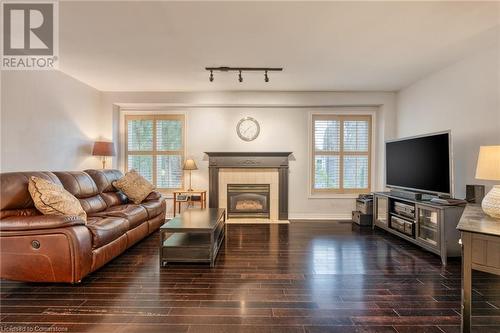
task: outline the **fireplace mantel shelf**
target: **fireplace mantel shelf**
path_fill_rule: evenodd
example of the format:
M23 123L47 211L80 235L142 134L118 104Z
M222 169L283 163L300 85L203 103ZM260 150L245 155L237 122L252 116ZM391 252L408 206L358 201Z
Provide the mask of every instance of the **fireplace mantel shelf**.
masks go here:
M283 157L288 156L292 154L292 152L205 152L208 156L213 157L249 157L270 156Z

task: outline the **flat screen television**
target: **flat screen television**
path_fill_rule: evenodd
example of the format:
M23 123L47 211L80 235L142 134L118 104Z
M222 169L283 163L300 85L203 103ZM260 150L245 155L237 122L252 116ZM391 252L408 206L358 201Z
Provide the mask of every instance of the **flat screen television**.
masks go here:
M418 192L452 196L452 171L451 144L450 131L419 136L388 141L386 143L386 183L387 187L392 188L404 189Z

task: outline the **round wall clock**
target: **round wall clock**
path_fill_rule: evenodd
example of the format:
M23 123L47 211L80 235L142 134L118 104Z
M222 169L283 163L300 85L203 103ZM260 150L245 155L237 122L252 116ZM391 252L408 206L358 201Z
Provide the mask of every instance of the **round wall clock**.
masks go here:
M254 118L250 117L246 117L241 119L238 123L236 127L237 133L240 138L245 141L250 141L255 140L258 136L260 132L260 126L258 122Z

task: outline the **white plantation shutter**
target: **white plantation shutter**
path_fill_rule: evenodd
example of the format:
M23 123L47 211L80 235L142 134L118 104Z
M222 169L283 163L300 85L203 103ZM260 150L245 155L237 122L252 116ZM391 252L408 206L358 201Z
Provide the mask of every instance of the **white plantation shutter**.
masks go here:
M162 151L177 151L182 150L182 139L183 121L179 120L158 119L156 122L157 150Z
M315 189L340 189L340 161L339 156L316 155L315 160Z
M126 165L127 170L134 169L155 185L159 190L171 190L183 188L183 173L182 166L184 159L184 115L125 115L126 141Z
M326 114L324 115L314 115L312 124L313 128L313 173L312 192L355 193L370 192L370 177L371 121L371 116L332 115Z
M182 187L182 180L183 172L182 168L183 160L181 155L158 155L157 158L157 166L158 170L157 185L158 188L163 188L176 189Z
M132 120L128 121L127 126L128 139L127 146L129 151L153 151L153 120L141 119Z
M140 174L150 182L153 183L153 155L128 155L127 161L128 165L128 171L133 169L140 173Z
M354 156L348 155L344 156L343 171L343 185L344 189L368 189L368 180L369 176L368 169L369 160L368 156Z
M369 122L366 120L343 120L344 130L344 151L349 152L368 152L369 142Z
M340 152L340 120L323 120L319 119L315 121L315 126L314 130L315 134L315 147L317 151L329 151Z

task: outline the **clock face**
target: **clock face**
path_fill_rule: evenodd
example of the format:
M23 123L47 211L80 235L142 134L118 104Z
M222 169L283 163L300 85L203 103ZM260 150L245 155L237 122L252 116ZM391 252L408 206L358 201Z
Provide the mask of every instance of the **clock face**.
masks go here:
M257 138L260 132L260 126L256 119L249 117L247 117L240 120L237 125L237 133L240 138L245 141L251 141Z

